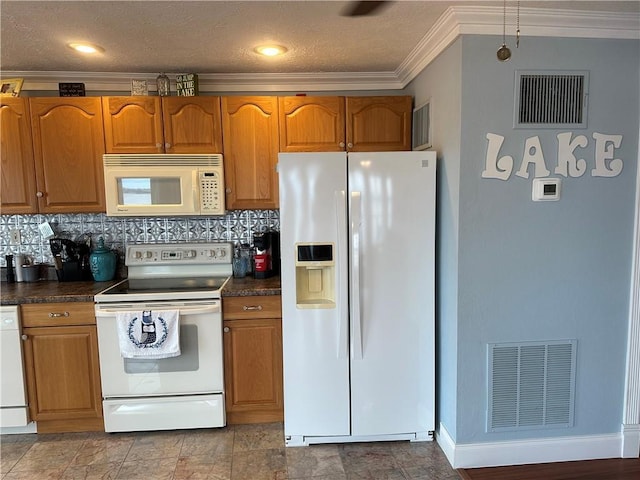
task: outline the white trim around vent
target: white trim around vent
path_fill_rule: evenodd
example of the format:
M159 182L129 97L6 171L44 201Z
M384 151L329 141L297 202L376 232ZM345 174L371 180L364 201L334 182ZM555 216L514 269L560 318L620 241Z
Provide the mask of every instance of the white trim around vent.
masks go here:
M548 128L552 129L565 128L586 128L588 115L589 72L582 70L578 71L564 70L560 71L548 70L516 70L515 74L514 97L514 117L513 122L514 128Z
M487 344L487 431L492 432L514 430L569 427L573 425L573 420L575 389L576 353L577 339L540 342L491 343Z

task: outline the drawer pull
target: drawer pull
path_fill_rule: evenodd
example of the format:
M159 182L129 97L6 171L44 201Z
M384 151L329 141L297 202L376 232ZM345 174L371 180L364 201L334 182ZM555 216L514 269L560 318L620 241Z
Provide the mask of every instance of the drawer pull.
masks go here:
M68 311L64 311L66 312L50 312L49 315L50 318L69 317L70 315Z
M264 308L260 305L254 305L250 306L244 305L243 308L244 311L260 311Z

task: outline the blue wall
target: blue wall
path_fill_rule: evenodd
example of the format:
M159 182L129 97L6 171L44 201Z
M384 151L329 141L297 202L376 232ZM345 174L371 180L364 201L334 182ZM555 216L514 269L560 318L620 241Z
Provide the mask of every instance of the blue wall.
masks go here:
M439 419L458 444L531 438L616 433L621 431L631 268L636 170L638 156L640 43L632 40L564 39L523 37L519 50L512 47L513 57L508 63L499 63L494 55L502 39L491 36L463 36L409 86L419 104L421 96L431 96L436 103L442 94L451 103L449 89L434 86L434 80L448 76L439 69L438 61L448 58L461 60L461 67L452 68L452 91L460 74L460 138L443 137L443 145L434 130L435 149L450 152L459 147L459 157L442 155L441 172L459 175L458 199L448 198L456 190L440 191L438 201L459 210L451 213L440 205L439 225L457 224L457 252L441 258L439 284L439 312L441 360L455 356L455 375L446 367L439 369L440 378ZM487 342L544 341L578 339L574 428L567 428L486 433L487 385ZM514 79L516 69L587 70L590 76L588 123L586 129L513 129ZM538 135L551 178L557 161L557 134L568 131L588 137L588 146L574 153L587 161L587 172L580 178L563 178L560 202L531 202L532 172L528 180L514 175L520 166L526 138ZM625 161L621 175L611 178L592 177L595 144L592 133L621 134L624 140L614 156ZM514 172L507 181L481 178L487 146L486 133L493 133L506 137L500 153L514 156ZM442 290L454 294L454 278L441 272L457 271L457 306L453 306L453 294L443 298ZM440 244L451 240L452 229L441 229L438 240ZM455 420L445 399L455 391ZM453 343L443 332L453 333L456 337ZM435 124L441 110L433 110Z

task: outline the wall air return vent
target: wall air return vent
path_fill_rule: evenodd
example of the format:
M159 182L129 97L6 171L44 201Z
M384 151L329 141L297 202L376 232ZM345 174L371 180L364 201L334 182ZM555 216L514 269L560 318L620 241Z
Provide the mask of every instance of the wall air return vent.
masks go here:
M412 127L412 150L426 150L432 146L431 131L430 102L427 102L413 110Z
M575 375L576 340L562 340L564 341L488 344L488 400L487 431L495 431L568 427L573 426Z
M588 72L584 71L516 71L515 86L515 101L514 128L587 128Z

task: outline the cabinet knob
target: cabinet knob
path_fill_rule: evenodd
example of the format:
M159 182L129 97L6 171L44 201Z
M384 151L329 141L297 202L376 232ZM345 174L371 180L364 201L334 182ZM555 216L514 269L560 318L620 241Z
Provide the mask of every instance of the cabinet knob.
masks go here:
M156 147L160 152L162 149L162 144L160 143L156 143Z
M24 341L28 340L28 336L26 334L22 334L21 337L22 340Z
M230 188L226 188L225 192L228 194L230 194L232 191L232 189Z
M342 149L343 148L345 147L345 143L344 142L340 142L339 145Z
M167 150L171 148L172 145L169 143L165 143L165 149L167 149Z
M42 198L44 195L44 193L39 191L36 194L36 195L38 198Z
M349 142L347 145L347 146L349 149L353 148L353 143Z
M230 328L228 327L224 327L223 329L224 333L228 333L230 332Z

